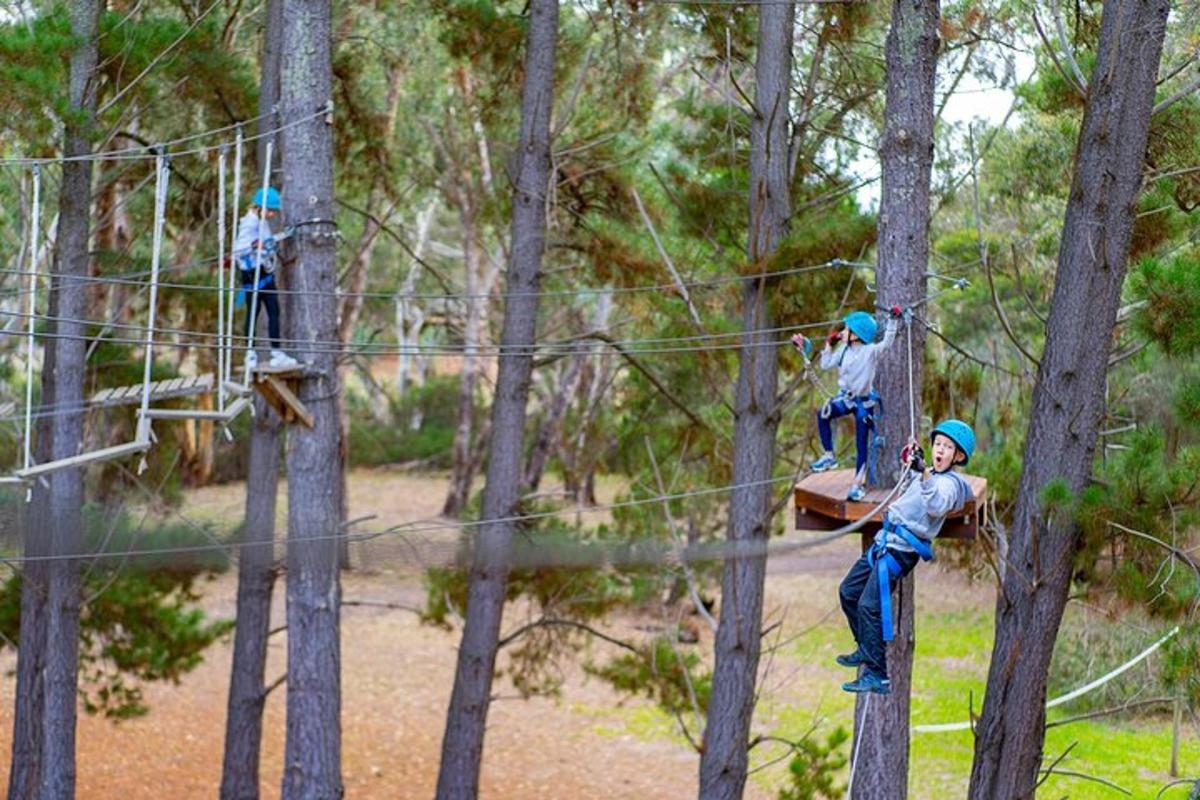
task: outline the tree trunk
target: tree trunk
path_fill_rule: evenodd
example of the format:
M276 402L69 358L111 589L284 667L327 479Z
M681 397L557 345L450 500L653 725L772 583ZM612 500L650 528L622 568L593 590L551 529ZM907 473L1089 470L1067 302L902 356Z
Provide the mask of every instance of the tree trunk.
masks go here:
M80 597L79 561L67 558L28 568L23 586L21 632L18 653L18 685L9 798L73 798L75 789L75 745ZM43 368L42 402L45 406L76 409L74 413L57 414L39 424L38 455L41 461L65 458L80 452L84 425L83 403L86 354L86 325L74 321L87 318L89 294L86 279L90 273L90 212L93 166L89 160L63 162L58 232L49 309L54 338L48 340ZM79 45L71 54L69 72L69 103L75 114L66 118L63 156L89 156L97 98L95 77L98 55L98 23L104 7L103 0L79 0L71 5L71 30ZM58 471L33 486L33 505L26 540L30 552L40 555L47 541L49 555L70 555L82 551L84 488L81 468Z
M720 619L714 647L715 666L701 761L699 797L709 800L741 798L747 775L749 733L755 701L766 561L766 555L726 559L723 570ZM769 535L775 443L779 417L776 407L777 379L777 351L766 281L747 281L743 287L743 325L734 411L735 421L732 482L737 487L731 493L727 538L732 542L765 541ZM788 232L791 207L788 175L789 109L795 5L764 4L759 7L755 105L751 130L748 255L751 264L764 264Z
M479 369L478 351L485 302L479 297L482 253L479 244L478 220L474 201L466 196L470 190L463 190L460 214L464 235L463 243L465 268L464 275L464 288L466 311L463 333L463 352L459 376L458 417L452 448L452 465L449 489L442 514L449 517L457 517L468 504L475 471L475 463L472 457L472 446L474 427L476 386Z
M940 10L938 0L893 0L891 21L885 47L887 77L883 135L880 147L883 185L878 223L877 302L883 306L911 307L926 296L929 243L931 168L934 154L935 88ZM854 735L861 740L853 790L853 798L906 798L907 792L911 674L913 664L915 573L911 573L899 585L895 603L898 615L895 638L887 647L887 666L892 685L892 695L871 697L868 713L863 715L864 696L857 697ZM878 427L886 445L877 452L877 482L890 489L900 477L899 450L911 436L920 439L921 397L925 342L925 325L903 323L896 343L880 357L877 384L885 410Z
M467 611L442 749L437 792L438 800L464 800L478 796L482 749L506 588L514 523L502 520L517 511L522 471L524 428L535 338L541 261L545 245L546 188L550 179L550 116L553 105L559 0L530 0L519 140L512 207L512 255L507 280L501 356L492 411L491 442L481 520L499 520L480 527L470 574Z
M1033 797L1044 740L1047 671L1069 589L1078 531L1069 514L1043 507L1041 493L1049 483L1059 481L1076 496L1089 482L1103 407L1109 352L1124 277L1143 170L1156 80L1170 6L1168 0L1104 0L1095 68L1090 82L1060 246L1057 276L1046 328L1046 342L1035 385L1021 478L1009 541L1009 563L996 609L995 637L982 715L976 727L975 755L969 793L974 800Z
M221 800L255 800L259 797L264 685L272 595L276 576L273 551L279 471L281 420L260 395L254 395L254 419L250 433L243 540L257 545L244 548L239 559L235 638L228 701L221 789ZM276 116L269 113L279 102L279 71L283 31L282 0L267 0L267 24L264 32L257 128L260 134L276 126ZM257 143L256 164L265 163L266 136ZM260 317L256 325L263 329L267 322Z
M259 769L262 734L262 715L265 698L264 672L267 658L271 603L275 577L273 549L279 464L279 443L280 419L261 396L256 395L254 423L249 445L246 510L242 536L246 546L241 550L239 563L236 624L227 716L223 768L220 796L223 800L256 800L259 796Z
M287 725L282 793L287 800L341 797L344 790L341 777L340 674L338 541L340 537L339 380L336 353L318 343L334 341L337 335L336 258L333 218L333 163L332 126L326 117L300 122L332 99L331 6L328 0L284 0L284 29L281 62L281 121L292 126L283 133L284 215L289 222L306 222L293 239L297 257L292 270L293 299L289 325L297 357L306 362L313 372L300 383L299 396L313 415L313 429L297 426L289 432L287 457L288 491L287 627L288 631Z
M547 462L560 433L563 419L569 406L576 396L583 366L588 357L584 354L578 354L570 358L563 370L563 374L558 385L553 388L553 399L546 411L527 463L523 483L523 491L528 492L536 492L541 482Z

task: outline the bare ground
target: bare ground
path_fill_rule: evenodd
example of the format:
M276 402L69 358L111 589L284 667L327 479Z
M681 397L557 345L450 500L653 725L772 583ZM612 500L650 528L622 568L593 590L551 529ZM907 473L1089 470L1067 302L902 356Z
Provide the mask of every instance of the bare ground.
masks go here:
M484 798L694 798L698 758L668 720L641 701L625 700L575 666L567 671L561 699L518 699L504 680L496 687L502 699L492 705L482 778ZM433 795L444 715L454 674L456 634L421 625L413 613L370 606L346 607L342 627L344 778L349 798L425 798ZM215 644L204 663L179 684L146 687L149 716L118 724L81 714L78 732L79 798L211 798L219 785L226 696L233 642ZM815 624L837 624L836 583L858 547L848 541L772 563L767 602L769 620L780 620L780 640L799 635ZM355 471L351 480L351 516L378 515L359 529L375 530L436 516L446 485L441 477L413 477L378 471ZM412 571L411 550L395 536L382 536L357 548L356 569L343 577L344 599L416 606L423 600L420 580ZM803 663L782 654L771 660L759 713L768 725L788 708L790 700L819 687L823 695L834 690L840 674L826 664ZM262 772L264 798L278 797L284 740L284 689L272 693L266 706ZM191 494L182 512L189 517L227 524L241 516L241 486L207 488ZM985 601L984 594L947 575L930 571L919 601L925 609ZM233 617L237 582L232 571L204 586L205 605L214 615ZM0 665L9 675L0 692L0 753L9 753L15 656L6 651ZM782 766L751 781L745 796L757 800L773 797L772 785L782 776ZM608 630L631 640L647 636L645 620L614 619ZM286 643L281 635L272 644L268 681L285 670ZM284 597L279 586L272 614L282 623Z

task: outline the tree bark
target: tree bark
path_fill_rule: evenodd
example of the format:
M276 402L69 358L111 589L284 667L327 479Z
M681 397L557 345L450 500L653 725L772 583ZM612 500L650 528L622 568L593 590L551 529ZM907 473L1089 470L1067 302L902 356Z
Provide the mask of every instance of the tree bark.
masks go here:
M220 796L223 800L257 800L260 788L259 770L262 733L262 715L265 698L264 674L267 656L272 595L275 581L273 549L279 460L279 418L261 396L255 396L255 421L249 444L246 512L242 537L247 546L242 548L239 562L236 624L227 716L223 768Z
M444 736L437 791L438 800L464 800L477 797L484 736L504 601L514 523L504 520L517 510L522 472L524 428L535 338L541 263L545 245L546 190L550 179L550 117L553 107L559 0L530 0L520 130L512 210L512 256L507 278L501 354L492 414L491 443L481 517L470 575L467 611Z
M747 774L749 735L755 700L766 562L766 555L726 559L723 570L720 619L715 644L715 666L700 766L699 796L705 800L733 800L742 796ZM777 349L766 281L756 280L743 284L743 325L734 411L735 421L732 482L736 487L731 494L727 537L731 542L768 539L776 436L779 418L775 403L777 388ZM751 131L748 256L751 264L764 264L788 232L791 209L788 150L795 6L790 4L760 5L756 68L756 88Z
M282 794L288 800L342 797L344 789L341 776L340 673L338 540L340 535L339 375L336 354L325 344L337 338L337 318L332 127L329 118L307 119L332 99L331 32L331 3L327 0L284 0L284 28L281 61L281 122L292 125L283 133L284 217L292 224L303 222L294 239L296 255L291 284L301 291L293 296L289 326L297 357L308 364L311 373L300 382L299 395L314 417L313 429L297 426L289 432L287 456L288 496L287 620L288 626L287 722Z
M929 252L930 184L934 151L935 89L940 11L938 0L893 0L890 26L885 46L886 92L883 135L880 146L883 185L878 223L877 301L881 306L910 308L926 296ZM855 718L858 759L852 796L857 799L903 798L907 797L911 676L913 662L915 573L910 573L898 586L896 637L887 647L887 662L892 695L871 697L869 713L863 714L864 695L857 698ZM885 445L877 454L877 482L892 488L900 477L899 450L912 437L920 438L921 398L925 343L925 325L903 323L896 343L879 358L877 387L883 399L884 413L878 423Z
M9 798L73 798L75 790L75 745L80 597L79 561L69 558L28 566L23 585L21 631L18 653L18 682ZM87 343L85 324L69 321L86 319L88 303L90 213L93 166L90 160L64 161L59 202L59 222L49 306L53 336L47 341L43 370L42 402L47 406L73 410L50 417L39 424L38 455L40 462L70 457L80 452L84 425L83 401ZM80 44L70 57L68 94L71 111L64 126L64 157L90 155L97 96L98 24L104 8L104 0L77 0L70 8L72 34ZM36 481L26 542L31 554L72 555L82 550L84 489L81 468L52 472L44 484Z
M1103 413L1107 362L1127 261L1145 159L1151 113L1170 4L1167 0L1104 0L1096 62L1089 86L1060 246L1057 275L1046 328L1046 342L1035 384L1022 473L1010 536L1008 566L996 610L995 637L982 715L976 727L975 755L969 792L974 800L1033 797L1044 740L1047 671L1069 589L1079 533L1070 515L1042 505L1042 489L1056 480L1077 496L1090 479L1099 424Z
M239 561L235 635L227 713L220 797L224 800L256 800L260 792L260 766L264 700L264 680L273 589L276 576L273 551L279 471L281 419L257 392L254 397L254 419L250 434L243 541L251 545L242 550ZM283 34L282 0L267 0L267 24L264 30L257 129L259 134L276 127L277 115L269 113L278 106L280 58ZM256 164L265 164L265 149L269 136L257 140ZM256 322L260 329L267 323L261 317Z

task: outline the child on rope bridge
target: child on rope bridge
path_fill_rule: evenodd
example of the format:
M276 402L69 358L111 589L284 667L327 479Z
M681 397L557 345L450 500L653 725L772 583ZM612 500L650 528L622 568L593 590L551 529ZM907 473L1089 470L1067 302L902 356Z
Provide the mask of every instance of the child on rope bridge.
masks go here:
M972 496L972 489L954 470L955 465L965 465L975 450L975 437L972 428L961 420L949 419L938 424L931 433L932 471L925 462L921 448L913 441L902 452L901 459L912 468L905 491L886 511L882 529L877 533L872 547L852 566L839 587L841 605L858 646L854 652L836 657L837 664L847 667L864 667L857 680L843 684L843 689L850 692L890 693L886 659L886 642L893 638L891 588L915 567L918 560L933 560L932 540L938 535L946 516L964 506Z
M240 220L233 250L240 274L242 287L238 294L237 304L241 305L246 297L254 298L256 267L259 274L257 289L257 306L267 314L269 339L271 347L270 367L296 367L298 362L281 349L280 309L275 278L277 258L277 237L272 231L268 221L278 216L281 206L279 191L271 187L256 191L250 207ZM252 298L244 326L244 334L250 342L252 320L256 315ZM246 353L246 363L251 370L257 367L257 352L252 348Z
M875 415L882 412L882 401L873 384L878 356L894 341L899 322L897 309L893 309L892 316L886 324L883 340L877 343L878 324L872 315L858 310L845 317L843 329L829 336L819 362L821 369L838 368L838 394L827 401L818 413L818 430L824 454L809 466L813 472L820 472L835 469L838 465L834 450L832 420L853 413L855 421L856 443L856 473L846 499L860 502L866 496L865 485L870 453L870 433L875 429ZM798 333L792 340L797 347L805 349L805 338Z

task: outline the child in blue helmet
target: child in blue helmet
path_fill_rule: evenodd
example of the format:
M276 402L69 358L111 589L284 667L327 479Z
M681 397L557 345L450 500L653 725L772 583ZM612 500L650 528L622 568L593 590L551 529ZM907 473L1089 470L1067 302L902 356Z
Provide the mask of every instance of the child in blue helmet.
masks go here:
M275 367L294 367L298 363L281 349L280 311L275 274L277 263L277 241L268 221L278 216L281 206L279 191L271 187L256 191L251 205L240 221L232 253L239 268L242 287L239 296L239 306L243 296L253 298L256 269L259 276L257 291L258 313L266 312L268 324L268 333L271 349L270 366ZM257 366L257 353L251 348L246 355L246 363L252 369ZM249 341L251 318L256 315L251 307L246 316L244 334Z
M838 464L835 456L832 423L835 418L853 414L855 421L856 445L856 475L847 496L848 500L859 501L864 498L871 431L874 427L874 413L881 408L881 400L873 385L877 358L894 340L899 321L894 315L888 320L882 341L874 342L879 328L873 316L863 311L855 311L844 318L844 328L838 333L829 337L819 362L822 369L837 368L839 393L826 402L818 414L818 430L824 454L810 465L814 473L836 468Z
M970 426L960 420L948 419L938 424L931 433L931 465L925 464L923 452L913 442L902 455L911 468L906 489L885 513L882 529L877 533L873 545L850 569L839 587L840 602L858 647L854 652L836 657L837 663L847 667L864 667L857 680L843 684L845 691L888 694L890 690L886 661L886 642L893 638L891 599L892 587L913 569L919 560L933 560L932 541L938 534L946 517L966 504L973 495L969 485L953 468L957 465L965 465L975 450L975 436Z

